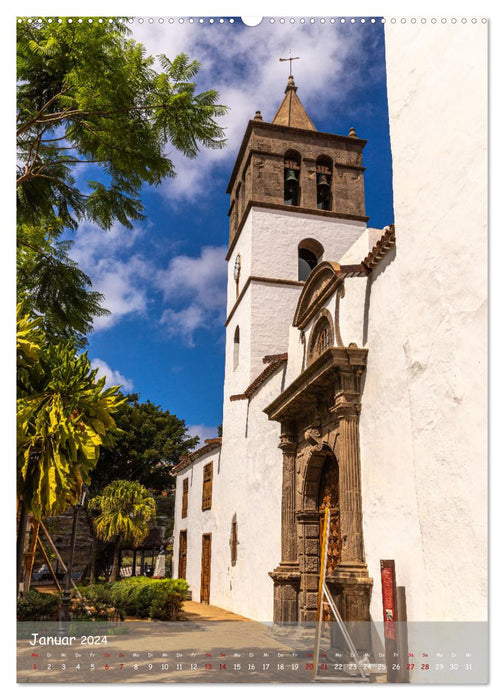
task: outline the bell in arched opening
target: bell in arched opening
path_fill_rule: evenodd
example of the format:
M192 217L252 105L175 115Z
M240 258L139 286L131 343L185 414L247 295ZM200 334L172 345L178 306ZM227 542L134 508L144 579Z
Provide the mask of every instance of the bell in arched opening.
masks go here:
M330 210L331 206L331 192L330 175L323 173L317 173L317 208L321 210Z
M293 206L298 206L299 202L299 171L292 168L284 168L284 203Z

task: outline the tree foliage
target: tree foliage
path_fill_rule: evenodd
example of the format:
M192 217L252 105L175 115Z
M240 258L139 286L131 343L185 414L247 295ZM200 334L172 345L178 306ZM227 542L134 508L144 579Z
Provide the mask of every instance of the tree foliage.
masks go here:
M18 496L26 509L37 519L62 512L78 501L83 484L90 484L90 473L97 463L101 446L110 444L112 434L116 427L112 414L118 407L120 400L117 387L104 389L105 379L96 380L97 369L92 370L86 353L78 355L71 341L64 344L47 343L38 322L22 314L18 305L17 338L18 379L17 416L17 482Z
M170 482L169 471L180 459L197 445L199 439L188 436L185 422L169 412L162 409L150 401L140 402L137 394L130 394L118 408L114 419L121 431L114 441L113 445L103 448L96 468L93 473L92 482L92 491L96 492L115 479L135 480L155 491L162 491Z
M104 541L114 541L114 560L110 580L115 581L119 572L119 552L122 546L136 546L142 542L149 533L149 523L156 517L156 508L154 499L146 488L136 481L117 480L105 487L102 494L94 497L88 504L88 510L97 512L95 519L95 525L97 536Z
M124 19L116 18L99 23L95 18L63 19L59 21L23 21L17 25L17 151L18 282L25 312L40 315L47 334L62 338L72 336L82 348L94 317L107 312L101 308L102 296L90 289L90 280L68 256L68 245L58 242L64 230L75 230L81 220L86 219L107 230L116 220L131 229L133 221L144 218L140 195L143 184L158 185L166 177L173 177L176 171L166 150L174 148L190 158L196 157L200 147L220 148L224 145L223 130L216 121L226 110L218 101L218 94L213 90L197 93L195 79L201 65L181 53L172 60L164 55L158 57L161 70L155 70L153 57L147 55L143 46L128 37L129 31Z
M18 142L18 210L21 223L37 224L41 221L55 218L65 227L73 229L84 216L104 228L109 228L116 219L129 228L132 221L143 217L139 194L143 183L154 185L175 174L173 164L164 151L168 143L189 158L195 157L200 146L219 148L224 145L222 128L214 120L225 113L225 108L217 104L218 95L213 89L197 94L194 79L201 66L183 53L171 60L165 55L158 56L162 72L154 70L154 58L146 55L144 46L126 37L129 31L123 19L114 19L101 23L84 21L71 23L67 17L60 22L20 23L18 30L18 58L17 62L18 96L17 134ZM104 176L100 181L89 179L84 189L75 179L75 165L98 164Z
M137 482L125 480L117 480L105 487L102 494L94 497L89 504L90 510L96 510L100 513L95 520L97 534L103 541L110 541L120 535L123 544L137 545L148 535L150 522L155 518L156 512L155 501L146 488Z
M48 341L55 341L73 339L79 349L86 345L86 335L92 331L93 318L109 314L101 305L104 298L102 294L91 289L92 281L67 255L72 241L59 241L48 232L44 236L43 229L22 224L18 232L17 276L18 298L27 314L39 314L40 325Z

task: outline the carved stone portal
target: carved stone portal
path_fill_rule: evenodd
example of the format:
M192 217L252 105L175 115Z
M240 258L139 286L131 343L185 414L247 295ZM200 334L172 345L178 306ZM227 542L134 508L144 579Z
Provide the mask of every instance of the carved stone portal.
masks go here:
M332 525L330 533L327 580L342 617L347 623L368 621L372 580L369 576L364 556L362 520L359 436L361 377L366 365L367 350L355 347L331 347L318 358L265 410L269 418L282 423L280 448L283 452L282 521L282 551L280 565L270 574L274 582L274 623L312 622L316 619L318 580L320 566L321 514L325 505L330 508ZM365 648L368 640L355 639L358 647Z

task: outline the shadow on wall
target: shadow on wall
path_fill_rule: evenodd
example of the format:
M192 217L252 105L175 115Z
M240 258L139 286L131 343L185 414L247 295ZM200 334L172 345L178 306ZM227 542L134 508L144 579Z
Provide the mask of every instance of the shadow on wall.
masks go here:
M364 306L363 327L362 347L365 347L368 341L369 314L372 284L374 280L378 278L396 258L396 246L389 253L376 267L367 278Z

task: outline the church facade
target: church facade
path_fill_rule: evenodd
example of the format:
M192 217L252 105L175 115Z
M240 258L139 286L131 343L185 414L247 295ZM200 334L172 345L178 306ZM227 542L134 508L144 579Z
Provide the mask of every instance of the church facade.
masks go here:
M460 27L429 47L429 57L436 63L439 86L429 84L432 65L424 60L430 28L387 26L385 33L395 221L382 230L367 228L363 158L366 141L350 127L345 136L319 132L302 104L291 75L276 115L267 123L258 111L246 128L228 187L230 198L223 436L210 441L177 464L173 575L188 579L194 598L258 620L284 623L313 621L316 615L322 516L327 506L331 514L327 579L344 621L382 620L380 559L395 559L397 583L405 587L409 620L486 620L486 100L480 78L484 72L484 27ZM462 54L468 66L462 94L455 79ZM442 133L437 129L437 110L444 116Z

